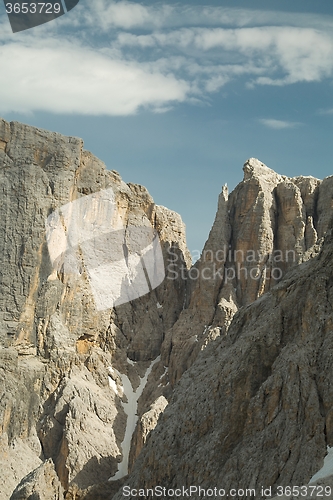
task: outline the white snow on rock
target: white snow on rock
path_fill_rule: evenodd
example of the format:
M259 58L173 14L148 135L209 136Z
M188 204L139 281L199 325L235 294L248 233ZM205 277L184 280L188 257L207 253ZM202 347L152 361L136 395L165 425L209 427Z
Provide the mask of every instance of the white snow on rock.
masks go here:
M164 371L160 377L159 379L162 379L166 374L168 370L168 367L164 366Z
M109 385L110 387L115 393L117 395L121 398L123 393L122 390L120 392L116 382L112 376L110 375L108 376L109 380ZM110 374L114 374L115 372L111 365L110 367L109 365L108 370Z
M164 371L160 377L159 380L160 380L165 376L168 371L168 367L164 367ZM162 385L161 381L158 386L159 387L163 386Z
M157 363L160 359L159 355L151 364L148 368L143 378L141 378L139 387L134 391L131 383L127 375L117 372L122 382L123 392L127 399L127 403L123 402L122 403L123 408L127 416L127 421L124 439L121 445L123 459L118 465L118 470L114 476L109 479L111 481L120 479L128 474L128 463L131 441L138 417L137 412L137 404L147 382L148 377L155 363Z
M310 483L312 483L319 479L321 479L329 476L333 474L333 447L331 447L327 446L327 454L324 459L324 464L322 468L310 479Z
M118 390L116 382L109 376L109 384L110 386L117 395L118 395Z

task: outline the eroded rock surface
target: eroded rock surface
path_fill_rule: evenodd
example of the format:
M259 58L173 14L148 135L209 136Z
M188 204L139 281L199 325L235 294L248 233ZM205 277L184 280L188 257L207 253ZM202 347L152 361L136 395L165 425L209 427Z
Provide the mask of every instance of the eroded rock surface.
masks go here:
M182 309L186 283L182 279L165 281L150 293L112 309L98 311L84 264L79 260L78 273L67 272L67 267L52 266L46 238L46 219L61 207L103 190L111 189L115 198L112 228L152 228L158 230L163 254L171 246L176 246L179 257L190 263L185 237L185 227L179 215L156 205L144 186L124 183L117 172L107 170L103 163L84 149L82 140L42 130L15 122L10 123L0 120L0 187L1 191L0 224L1 258L0 369L2 396L0 400L1 430L1 484L6 485L7 499L20 479L46 459L52 458L63 488L82 489L107 481L115 473L122 458L122 444L127 418L122 406L127 394L115 393L109 378L111 366L128 376L134 388L138 386L145 369L160 353L165 332L172 327ZM13 468L13 462L24 448L23 456ZM89 218L98 217L91 208Z
M16 486L26 474L41 464L41 455L42 451L40 442L38 438L35 425L39 414L39 397L42 381L45 371L44 364L35 358L20 356L14 348L0 349L0 481L0 498L8 499Z
M152 403L148 411L141 415L132 438L131 452L129 456L129 470L130 472L136 459L140 453L151 431L156 427L158 420L160 416L164 411L168 403L167 399L164 396L160 396L157 400Z
M188 307L182 311L178 320L168 332L162 347L162 363L168 367L169 382L174 385L194 361L199 352L212 340L221 335L225 335L233 316L240 307L246 306L260 297L278 283L288 270L317 254L332 217L333 177L327 177L324 181L311 177L302 177L290 178L279 175L259 161L251 158L244 165L244 179L229 196L227 186L223 187L219 200L216 218L200 259L188 273L189 289L192 291ZM179 262L175 259L174 268L175 272L179 271Z
M50 458L42 464L35 470L25 477L17 487L11 496L9 500L63 500L64 496L64 492L54 468L53 462Z
M70 500L109 499L126 480L117 473L124 462L124 443L129 420L128 407L138 417L129 452L130 485L160 484L175 485L184 480L207 484L211 478L226 485L250 484L305 480L322 462L326 444L331 444L331 392L328 384L332 301L329 280L330 238L319 257L321 246L332 219L333 176L321 181L312 177L287 178L272 171L258 160L250 159L244 164L244 179L230 195L223 186L214 223L200 259L193 266L186 245L184 224L178 214L156 204L144 186L124 183L117 172L107 170L102 161L83 149L83 140L0 119L0 253L2 261L0 312L0 490L8 499L19 482L15 495L56 495ZM85 245L69 228L67 216L76 201L94 200L85 216L91 227L100 215L96 194L111 192L114 204L109 217L113 229L128 235L131 227L143 233L148 227L158 232L167 276L160 285L115 307L100 308L93 292L92 270L85 260ZM52 224L57 218L76 244L52 257L46 236L50 214ZM126 238L121 255L129 270L136 242ZM107 252L108 236L104 236L103 245L95 248ZM60 231L56 249L63 249ZM306 464L302 455L311 455L312 461ZM99 288L104 283L99 270ZM151 268L143 271L146 281ZM128 292L128 281L121 290Z
M176 387L172 398L142 451L126 484L134 488L151 488L157 485L166 485L170 488L195 485L205 488L220 487L228 491L232 488L257 488L307 484L312 476L322 467L327 445L333 446L332 412L333 408L332 376L333 322L333 236L330 230L319 256L295 268L280 283L250 305L242 308L235 314L226 337L219 337L208 345L182 377ZM121 492L114 498L121 499Z

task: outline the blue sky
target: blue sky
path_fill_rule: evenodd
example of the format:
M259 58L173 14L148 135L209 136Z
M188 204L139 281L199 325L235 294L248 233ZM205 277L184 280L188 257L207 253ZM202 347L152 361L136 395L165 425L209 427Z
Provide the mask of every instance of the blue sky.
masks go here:
M137 2L97 0L81 0L79 5L65 16L39 27L12 35L3 4L0 5L0 115L8 120L16 120L85 139L85 147L103 160L108 168L118 170L126 182L137 182L147 187L157 203L179 212L186 224L189 249L195 254L202 248L214 219L218 194L226 182L231 190L242 178L242 166L248 157L256 157L278 172L289 176L312 175L321 178L332 174L333 66L333 4L326 0L254 0L167 2Z

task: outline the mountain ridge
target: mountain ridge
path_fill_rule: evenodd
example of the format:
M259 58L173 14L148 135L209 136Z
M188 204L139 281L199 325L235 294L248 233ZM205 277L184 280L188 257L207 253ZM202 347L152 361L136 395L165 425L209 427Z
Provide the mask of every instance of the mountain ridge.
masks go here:
M319 338L329 346L331 287L325 275L330 276L333 175L321 181L311 176L290 178L276 173L253 157L244 164L244 180L230 193L222 186L215 220L199 260L192 266L180 215L156 204L143 186L123 182L118 172L107 170L102 161L83 149L83 141L14 122L0 121L2 278L0 342L0 373L3 394L0 399L1 457L0 491L11 500L28 499L32 492L41 499L93 500L110 498L124 484L136 486L166 483L170 487L195 481L203 486L213 480L228 487L274 486L279 476L282 482L307 480L318 470L331 440L330 421L331 395L324 378L331 375ZM152 228L158 233L165 265L166 280L150 293L103 312L96 308L86 271L77 276L52 267L45 235L45 219L59 207L110 188L115 196L114 220L119 227ZM129 449L129 476L116 474L124 460L123 445L129 419L125 407L149 372L136 408L138 418ZM300 430L303 425L312 430L310 445ZM313 457L309 465L297 455L298 450ZM295 426L285 408L299 419ZM303 390L299 413L295 402ZM125 391L126 379L134 391ZM302 378L292 368L299 365ZM317 367L314 351L322 361ZM291 434L282 437L289 424ZM269 436L274 427L275 439Z

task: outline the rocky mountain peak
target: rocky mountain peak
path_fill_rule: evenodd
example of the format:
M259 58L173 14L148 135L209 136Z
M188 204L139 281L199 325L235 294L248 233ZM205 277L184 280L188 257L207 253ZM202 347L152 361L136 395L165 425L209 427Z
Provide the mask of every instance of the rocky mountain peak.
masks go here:
M331 281L333 175L322 180L307 176L289 177L278 174L253 157L244 163L244 180L229 194L226 185L221 190L214 222L200 257L193 265L186 244L185 227L179 214L156 204L144 186L125 182L84 147L83 140L0 119L0 183L2 195L0 209L0 254L2 259L0 329L0 490L6 498L26 500L33 494L41 499L92 500L111 498L124 483L133 486L193 484L223 484L226 488L308 481L321 465L327 445L333 446L331 417L333 402L330 386L332 312ZM109 243L121 241L118 268L141 270L142 281L128 280L119 284L129 300L98 308L91 277L93 272L102 294L111 287L105 279ZM160 245L164 279L152 287L150 263L142 257L131 269L130 262L142 234L155 234L145 251ZM89 261L86 252L93 247L102 259ZM49 245L50 235L57 244L54 256ZM140 291L144 281L146 292L131 294L136 285ZM73 214L81 218L78 226L73 225ZM94 233L97 226L103 236Z
M283 176L281 176L267 166L259 160L255 158L249 158L244 164L243 168L244 176L244 181L248 181L252 178L257 178L268 182L270 181L275 183L283 181Z

